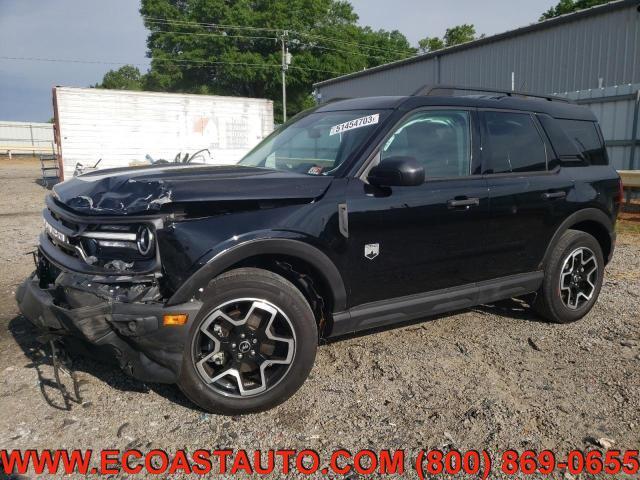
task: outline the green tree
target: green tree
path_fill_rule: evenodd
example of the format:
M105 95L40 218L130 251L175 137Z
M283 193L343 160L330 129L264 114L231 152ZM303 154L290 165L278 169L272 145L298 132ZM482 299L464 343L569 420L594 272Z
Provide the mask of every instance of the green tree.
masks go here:
M447 29L443 37L444 38L434 37L429 37L419 40L419 47L421 52L425 53L460 44L475 40L477 38L476 33L475 26L471 24L462 24Z
M244 96L274 99L277 119L281 119L281 39L285 37L292 59L287 75L287 109L289 114L293 114L309 105L312 83L414 55L417 51L410 46L405 36L397 31L375 30L357 25L358 18L349 2L339 0L141 0L141 13L150 32L147 40L148 54L151 59L151 68L144 80L145 88L162 91Z
M474 25L468 24L463 24L461 25L455 26L447 29L444 36L444 44L448 47L472 41L476 39L476 31Z
M576 11L607 3L613 0L560 0L555 6L543 13L539 19L541 21Z
M445 47L445 43L441 38L437 37L427 37L418 41L418 45L419 43L419 48L422 53L427 53L427 52L439 50Z
M125 65L117 70L111 70L104 75L102 83L95 85L95 88L115 89L134 90L142 90L144 83L144 77L136 66L129 65Z

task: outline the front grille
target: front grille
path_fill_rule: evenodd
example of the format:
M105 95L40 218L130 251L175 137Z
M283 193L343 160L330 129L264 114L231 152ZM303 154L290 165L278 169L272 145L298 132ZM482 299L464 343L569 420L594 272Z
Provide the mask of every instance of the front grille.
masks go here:
M122 223L122 219L105 218L103 223L94 217L84 218L66 211L52 200L47 199L47 207L43 212L45 225L44 232L44 239L50 246L65 256L89 267L110 272L127 272L150 271L158 262L157 248L155 243L154 226L152 222L137 221L133 220L129 223Z

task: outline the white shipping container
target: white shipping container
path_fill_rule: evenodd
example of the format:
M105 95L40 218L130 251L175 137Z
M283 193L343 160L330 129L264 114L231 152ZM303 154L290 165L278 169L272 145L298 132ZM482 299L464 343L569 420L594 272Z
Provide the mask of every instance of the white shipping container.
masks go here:
M71 178L78 162L89 168L101 159L98 168L126 167L145 163L147 154L156 159L173 160L177 154L194 153L202 149L209 149L211 158L207 163L228 164L237 162L254 146L272 132L274 124L272 101L264 99L199 95L62 87L55 87L53 93L55 121L59 156L65 178Z

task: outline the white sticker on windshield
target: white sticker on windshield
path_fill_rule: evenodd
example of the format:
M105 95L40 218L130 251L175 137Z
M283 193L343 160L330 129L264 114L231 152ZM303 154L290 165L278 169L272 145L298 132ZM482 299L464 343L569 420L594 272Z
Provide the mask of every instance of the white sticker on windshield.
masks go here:
M330 131L330 136L346 131L355 129L379 123L379 114L375 114L369 116L363 117L346 122L332 127Z

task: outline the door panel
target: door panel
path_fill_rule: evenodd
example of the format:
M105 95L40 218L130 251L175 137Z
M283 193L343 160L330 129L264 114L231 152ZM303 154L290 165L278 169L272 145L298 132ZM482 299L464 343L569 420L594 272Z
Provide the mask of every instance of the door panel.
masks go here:
M549 242L559 224L567 215L570 208L568 201L573 190L573 181L567 170L558 167L551 172L547 170L552 161L552 150L533 115L520 112L483 111L479 113L482 123L482 163L489 190L490 216L487 239L493 250L486 272L492 278L528 272L538 269Z
M348 281L351 287L351 306L364 303L472 283L483 277L480 267L485 261L480 251L485 242L488 205L486 181L481 177L466 178L427 182L418 187L394 187L391 192L384 192L359 180L350 181L347 198L349 222L348 256L349 260ZM466 206L449 206L450 200L478 198L477 204ZM365 247L377 245L377 255L367 259Z
M488 225L488 243L494 246L493 261L488 264L488 273L492 278L537 270L552 237L562 220L568 216L570 208L567 199L573 188L573 183L566 170L559 169L557 172L517 177L487 177L490 194L490 219Z
M350 290L350 306L473 283L482 275L479 267L485 261L482 251L486 238L486 222L488 218L488 191L486 180L480 175L470 176L479 152L477 124L474 111L456 108L439 107L415 111L405 116L382 144L376 158L382 163L387 158L402 156L414 158L425 170L427 181L421 185L408 187L376 187L359 178L350 180L347 190L349 237L347 242L349 267L347 273Z

